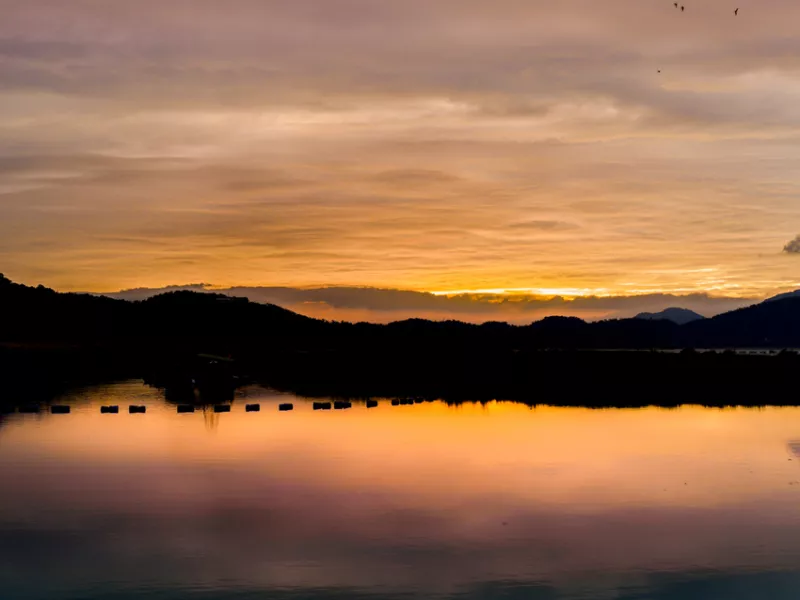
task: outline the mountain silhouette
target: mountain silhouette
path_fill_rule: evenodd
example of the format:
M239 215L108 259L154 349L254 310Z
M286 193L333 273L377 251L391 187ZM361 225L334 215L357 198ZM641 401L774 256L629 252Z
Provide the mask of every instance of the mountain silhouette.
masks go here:
M680 325L705 318L705 317L691 310L677 307L671 307L655 313L645 312L637 314L634 318L638 319L653 320L668 320Z
M795 348L800 347L800 296L789 296L749 307L728 312L709 319L688 323L682 327L682 338L686 345L697 347L711 347L715 348L740 347Z
M800 296L794 294L705 319L689 310L677 308L633 318L587 322L575 317L550 317L522 326L491 322L478 325L456 321L404 320L385 325L327 321L304 316L271 304L263 304L225 295L187 291L168 292L139 301L121 300L87 294L59 293L42 286L32 287L14 283L0 274L0 308L5 316L0 342L104 345L195 346L204 351L221 354L267 342L289 350L310 350L346 348L359 344L412 346L422 343L442 348L485 344L515 349L546 348L633 349L702 347L713 348L748 347L800 347Z
M780 294L764 300L764 302L772 302L778 300L782 300L788 298L795 298L800 297L800 289Z
M785 401L796 380L800 357L786 351L780 357L739 355L728 352L649 352L654 349L800 348L800 297L789 297L681 325L666 319L625 319L588 322L572 317L551 317L523 326L492 322L477 325L454 321L404 320L385 325L326 321L303 316L279 307L212 293L174 291L136 302L20 285L0 276L0 309L5 317L0 332L0 396L32 398L34 394L50 395L61 386L96 379L141 378L166 390L167 396L181 402L191 394L190 384L206 381L220 398L232 398L232 381L222 381L207 367L213 362L224 378L242 374L274 387L305 395L384 396L405 394L445 398L518 398L526 402L577 403L590 406L672 404L688 401L721 405L732 401L749 402L769 396L773 402ZM600 352L596 350L641 350L637 352Z

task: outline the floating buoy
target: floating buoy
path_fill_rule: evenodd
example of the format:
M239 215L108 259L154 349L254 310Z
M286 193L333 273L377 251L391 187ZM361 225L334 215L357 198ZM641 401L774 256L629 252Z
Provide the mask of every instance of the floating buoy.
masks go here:
M196 408L192 405L178 405L177 408L177 413L181 414L188 413L194 413Z
M51 405L50 410L51 414L70 414L70 406L64 405Z
M146 406L141 405L130 405L129 408L129 413L132 414L144 414L146 411Z
M260 404L247 404L245 408L246 412L259 412L260 410Z
M37 414L41 411L38 405L25 405L19 407L19 412L23 414Z
M415 402L411 399L404 399L400 400L400 402L401 405L413 405L414 403Z
M366 405L367 408L374 408L378 406L378 402L374 400L367 400Z
M293 404L291 403L284 403L279 405L279 411L289 411L293 410Z
M214 412L217 413L230 412L231 408L230 405L214 405Z
M313 405L313 410L330 410L331 408L331 403L329 402L314 402Z
M398 399L395 399L391 400L391 405L394 406L399 406L401 403L402 402Z
M339 410L352 408L352 403L347 401L337 401L335 402L334 403L334 409Z
M112 406L101 406L100 409L101 414L118 414L119 412L119 407L115 405L110 405Z

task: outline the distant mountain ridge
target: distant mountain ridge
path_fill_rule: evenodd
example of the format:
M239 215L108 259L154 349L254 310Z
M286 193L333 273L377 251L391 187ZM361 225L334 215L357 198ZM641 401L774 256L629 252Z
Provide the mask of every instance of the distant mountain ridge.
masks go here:
M329 320L362 321L385 323L411 318L426 318L430 320L444 320L452 318L472 323L504 320L521 326L550 315L574 316L591 321L630 318L641 312L657 312L669 307L678 306L692 310L702 315L711 316L760 302L761 298L738 298L710 296L704 293L678 295L654 293L629 296L581 296L577 297L543 296L532 294L514 294L513 298L502 294L485 293L435 294L428 292L387 288L341 286L291 287L273 287L247 286L225 287L196 282L157 288L139 288L96 294L124 300L143 300L169 291L197 291L247 298L252 302L274 304L305 315Z
M525 325L492 322L479 325L455 321L403 320L385 325L328 321L304 316L271 304L263 304L221 294L175 291L132 302L85 294L59 293L42 286L33 287L17 284L0 275L0 310L8 317L0 328L0 342L38 342L116 346L132 344L191 347L214 353L255 352L264 342L288 351L369 347L395 347L418 353L420 347L449 349L614 349L763 347L800 348L800 295L791 295L719 315L679 324L665 318L635 318L587 322L575 317L551 317Z
M694 321L704 319L705 317L696 312L689 309L676 307L672 307L656 313L644 312L638 314L633 318L648 320L667 320L675 323L681 325Z

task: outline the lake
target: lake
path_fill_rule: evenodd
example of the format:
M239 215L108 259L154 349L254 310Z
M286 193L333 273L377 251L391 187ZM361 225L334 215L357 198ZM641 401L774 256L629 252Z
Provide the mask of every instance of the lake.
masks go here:
M800 597L800 456L800 408L595 410L501 403L449 405L438 401L398 407L383 399L374 409L356 401L349 410L314 411L311 401L257 387L239 389L229 414L208 410L182 415L155 389L134 381L75 390L57 401L71 406L71 414L15 414L3 416L0 431L0 597L13 600L232 599L588 599L795 599ZM100 414L100 405L120 405L120 414ZM127 414L130 404L146 406L147 414ZM260 403L261 412L245 412L246 403ZM279 403L293 402L292 412L278 412Z

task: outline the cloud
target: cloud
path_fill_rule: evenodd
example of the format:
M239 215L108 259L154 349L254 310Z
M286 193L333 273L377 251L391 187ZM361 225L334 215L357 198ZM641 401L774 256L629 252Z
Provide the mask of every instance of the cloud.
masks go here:
M575 229L579 228L575 224L561 221L549 220L533 220L531 221L524 221L510 224L509 227L513 229L526 229L542 231L562 231Z
M214 281L226 286L353 287L425 290L572 287L628 295L663 292L760 297L795 286L797 274L771 250L785 242L773 233L800 217L795 157L800 134L800 42L792 25L800 19L800 5L789 0L773 0L768 11L734 18L722 0L710 0L684 16L658 3L447 0L391 2L363 0L232 0L227 11L211 0L121 3L0 0L0 262L12 277L65 289L105 290L164 286L176 281Z
M791 254L800 254L800 234L796 238L788 242L784 247L783 252Z

